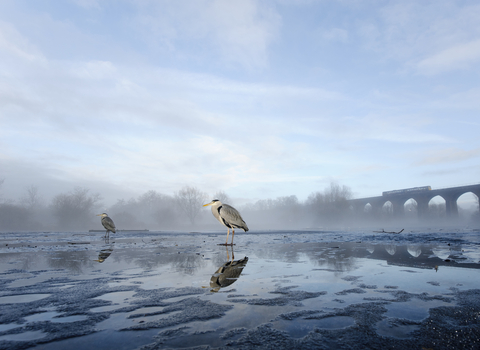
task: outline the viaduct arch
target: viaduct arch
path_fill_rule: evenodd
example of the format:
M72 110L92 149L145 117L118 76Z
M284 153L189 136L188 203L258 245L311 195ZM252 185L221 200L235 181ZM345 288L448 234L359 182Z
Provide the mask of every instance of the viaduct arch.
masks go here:
M458 217L458 211L457 200L463 194L471 192L480 198L480 184L472 185L438 189L431 189L431 186L417 187L408 189L383 192L382 196L354 199L348 201L357 213L363 212L367 204L370 204L373 212L380 212L384 204L388 202L392 202L393 213L394 217L400 218L404 216L404 205L408 200L413 199L417 202L417 209L419 218L425 217L428 211L428 206L431 199L437 196L441 197L445 200L446 208L446 215L451 218Z

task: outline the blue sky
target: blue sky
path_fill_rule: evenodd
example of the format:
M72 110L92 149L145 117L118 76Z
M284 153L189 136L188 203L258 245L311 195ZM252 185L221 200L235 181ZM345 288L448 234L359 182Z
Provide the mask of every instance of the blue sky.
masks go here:
M351 188L355 197L379 196L382 191L428 185L437 188L479 183L480 175L480 83L480 4L476 1L348 1L280 0L116 1L84 0L46 1L1 0L0 4L0 178L6 179L1 190L3 198L16 198L33 184L47 197L81 186L102 194L108 204L152 189L170 195L185 185L195 186L211 195L222 189L238 203L295 194L303 201L310 193L324 189L332 180Z

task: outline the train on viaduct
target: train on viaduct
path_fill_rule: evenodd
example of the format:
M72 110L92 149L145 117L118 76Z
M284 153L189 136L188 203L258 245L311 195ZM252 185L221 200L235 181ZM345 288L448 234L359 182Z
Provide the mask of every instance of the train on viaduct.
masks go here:
M405 189L382 192L382 196L354 199L348 201L357 214L363 212L369 203L373 212L380 212L385 204L388 202L392 203L393 215L399 218L404 216L405 212L405 203L411 199L416 200L418 217L421 218L427 215L430 200L438 195L445 200L446 217L458 217L458 210L457 201L460 196L466 193L473 193L480 199L480 184L462 186L438 189L433 189L429 186L416 187Z

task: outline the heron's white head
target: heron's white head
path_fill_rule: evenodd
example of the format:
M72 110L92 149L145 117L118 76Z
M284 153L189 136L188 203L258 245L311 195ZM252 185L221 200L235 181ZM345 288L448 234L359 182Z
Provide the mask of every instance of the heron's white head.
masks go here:
M209 203L203 205L203 207L214 205L222 205L222 204L219 200L215 199L213 200Z
M105 217L109 216L105 213L100 214L96 215L97 216Z

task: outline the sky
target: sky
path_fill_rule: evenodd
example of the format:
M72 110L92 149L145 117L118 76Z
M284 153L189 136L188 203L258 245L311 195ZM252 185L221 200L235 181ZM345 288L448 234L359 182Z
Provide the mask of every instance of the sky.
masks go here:
M480 20L480 4L475 0L390 1L322 0L188 0L1 0L0 5L0 179L4 179L0 194L4 199L20 197L29 186L36 186L46 199L79 186L101 194L107 204L137 196L149 190L171 195L188 184L212 196L218 191L223 190L237 203L294 195L300 200L334 182L350 187L354 198L378 196L384 191L421 186L440 188L480 183Z

